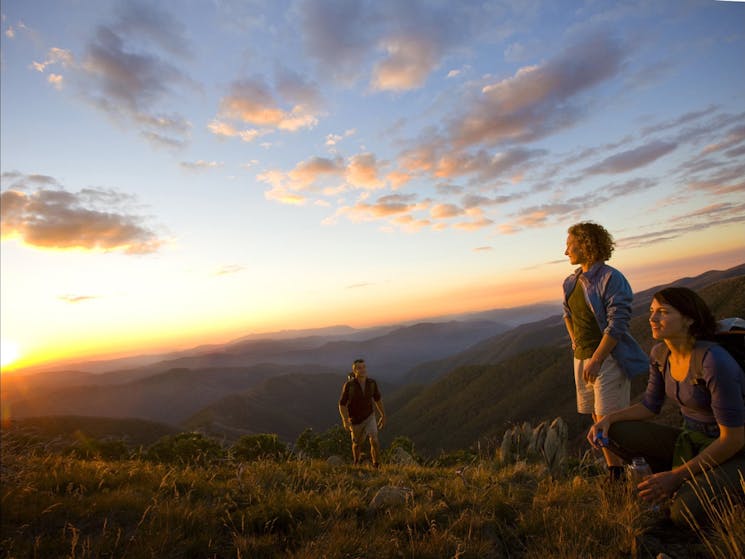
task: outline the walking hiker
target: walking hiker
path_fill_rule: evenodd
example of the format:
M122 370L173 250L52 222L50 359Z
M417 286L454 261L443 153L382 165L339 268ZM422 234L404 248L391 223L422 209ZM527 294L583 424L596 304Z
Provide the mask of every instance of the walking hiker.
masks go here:
M361 446L367 437L370 443L372 464L376 468L380 466L380 448L378 434L378 430L385 426L386 417L380 392L376 381L367 376L366 365L364 359L355 359L352 367L353 377L344 384L339 401L339 410L342 420L344 429L350 431L352 440L352 451L355 464L360 464ZM376 418L375 408L380 416Z
M622 272L604 263L610 259L615 244L610 233L601 225L590 222L581 222L569 227L565 253L572 264L581 266L564 281L564 320L571 342L574 358L574 371L578 414L591 414L595 424L610 413L628 406L630 401L630 378L648 371L648 358L629 332L633 292ZM623 461L603 447L603 451L608 467L610 481L619 480L623 474Z
M662 505L670 499L670 518L677 524L683 525L691 519L703 524L708 520L707 503L724 503L745 498L742 482L745 471L745 373L732 355L720 345L707 341L714 338L717 326L710 309L697 293L685 287L669 287L656 292L651 303L649 321L653 338L659 342L650 352L649 379L645 395L641 402L607 415L591 427L587 437L591 444L597 447L600 432L614 452L629 460L635 457L644 457L654 473L637 485L640 497L653 504ZM682 429L647 421L660 413L666 397L679 406L683 419Z

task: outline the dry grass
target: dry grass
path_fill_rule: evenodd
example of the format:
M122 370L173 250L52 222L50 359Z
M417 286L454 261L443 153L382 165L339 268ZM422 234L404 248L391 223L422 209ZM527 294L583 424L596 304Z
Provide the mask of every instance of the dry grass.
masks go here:
M712 558L719 559L728 559L738 557L745 557L745 506L741 500L737 500L727 493L721 501L714 501L708 497L708 491L711 487L711 480L707 477L702 486L694 486L696 494L703 505L708 521L703 527L694 517L688 516L688 521L691 527L698 535ZM741 473L740 478L741 491L745 494L745 479Z
M287 557L292 559L353 558L579 558L653 557L662 550L639 544L652 521L640 508L638 501L621 487L608 492L601 477L592 476L580 465L560 477L552 477L542 465L521 463L502 468L488 459L453 467L383 465L380 470L347 466L333 467L322 461L224 463L209 467L183 467L132 460L114 461L82 460L45 451L43 446L4 445L2 456L2 530L0 542L3 558L233 558ZM723 529L718 533L705 532L689 547L690 557L731 557L731 550L742 549L743 523L742 508L720 511ZM402 503L375 510L369 506L377 491L387 485L405 489Z

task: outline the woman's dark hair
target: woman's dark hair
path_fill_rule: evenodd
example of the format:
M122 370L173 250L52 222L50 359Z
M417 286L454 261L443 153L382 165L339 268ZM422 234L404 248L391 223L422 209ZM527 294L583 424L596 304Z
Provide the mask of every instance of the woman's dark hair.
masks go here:
M669 287L656 292L653 297L659 302L670 305L683 315L693 321L689 328L690 335L697 339L712 339L717 329L717 323L710 309L703 299L693 290L683 287Z

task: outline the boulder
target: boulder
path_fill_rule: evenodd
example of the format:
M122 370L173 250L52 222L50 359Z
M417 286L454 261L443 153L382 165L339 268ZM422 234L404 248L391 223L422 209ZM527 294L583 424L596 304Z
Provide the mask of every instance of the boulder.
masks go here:
M416 464L416 462L412 455L401 447L397 447L392 450L391 454L390 459L393 463L400 465L412 465Z
M339 467L344 465L345 461L340 456L336 455L333 455L328 457L326 461L329 466L335 467Z
M372 510L376 510L398 506L405 504L412 494L412 490L404 487L390 486L385 486L380 488L371 501L368 508Z

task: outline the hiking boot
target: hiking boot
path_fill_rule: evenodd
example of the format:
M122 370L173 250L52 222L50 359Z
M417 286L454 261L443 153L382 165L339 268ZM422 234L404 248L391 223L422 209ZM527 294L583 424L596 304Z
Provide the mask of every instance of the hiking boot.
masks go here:
M623 466L609 466L608 471L608 481L611 483L624 482L626 479L625 470Z

